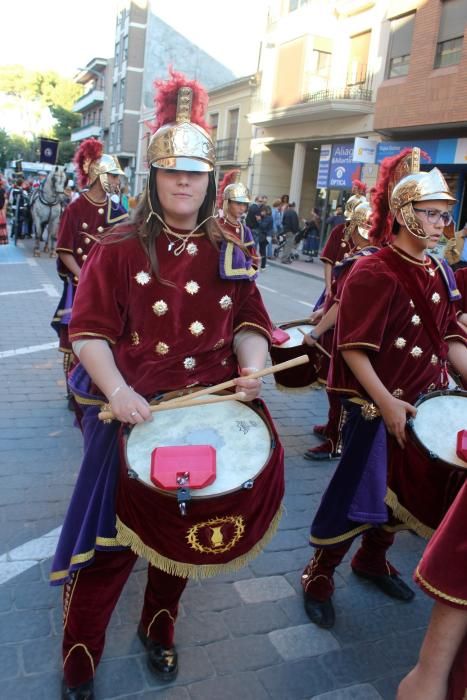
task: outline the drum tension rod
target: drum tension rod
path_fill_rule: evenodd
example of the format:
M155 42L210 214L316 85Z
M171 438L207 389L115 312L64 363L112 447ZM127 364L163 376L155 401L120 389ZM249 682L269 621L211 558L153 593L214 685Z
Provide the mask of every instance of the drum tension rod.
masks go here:
M179 507L180 512L182 516L186 516L187 510L187 503L191 498L191 492L189 486L188 487L190 477L189 472L186 471L177 475L176 481L178 485L177 494L177 500Z

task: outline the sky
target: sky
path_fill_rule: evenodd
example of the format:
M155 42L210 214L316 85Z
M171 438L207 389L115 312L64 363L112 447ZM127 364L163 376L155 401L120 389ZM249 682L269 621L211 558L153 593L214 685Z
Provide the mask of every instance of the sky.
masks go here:
M107 58L113 56L116 8L118 0L78 0L74 3L64 0L7 0L2 5L2 37L0 41L0 66L18 64L37 70L55 70L64 76L71 78L94 57ZM229 68L239 77L255 72L258 59L258 40L262 35L266 20L267 0L169 0L152 0L152 7L161 19Z

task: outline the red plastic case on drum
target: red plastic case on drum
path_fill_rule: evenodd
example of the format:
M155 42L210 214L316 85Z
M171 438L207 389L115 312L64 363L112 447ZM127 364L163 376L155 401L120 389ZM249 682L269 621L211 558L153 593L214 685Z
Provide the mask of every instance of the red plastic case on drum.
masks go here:
M290 335L286 332L283 330L279 328L275 328L272 333L272 341L273 345L275 345L279 346L285 342L290 339Z
M457 456L461 459L467 462L467 430L461 430L457 433L456 452Z
M155 448L151 455L151 480L157 487L167 490L176 490L179 486L177 479L188 473L190 478L186 484L190 489L199 489L210 485L216 479L216 449L210 445L187 445L185 446L167 446Z

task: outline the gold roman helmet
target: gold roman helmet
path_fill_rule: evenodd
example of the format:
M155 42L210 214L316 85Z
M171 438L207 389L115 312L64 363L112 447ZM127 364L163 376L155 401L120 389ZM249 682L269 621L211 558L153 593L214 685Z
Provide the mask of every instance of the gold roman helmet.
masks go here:
M369 231L371 227L371 223L370 221L372 212L371 207L369 202L365 200L356 206L353 211L348 227L351 235L356 231L360 237L368 241L369 239Z
M364 195L359 194L355 194L348 198L345 204L344 216L347 221L351 221L352 214L356 206L360 205L359 204L367 201Z
M104 154L97 160L93 161L89 164L88 177L90 187L99 178L104 191L110 194L118 194L119 190L119 185L117 184L111 185L108 179L108 174L121 176L125 175L116 156L105 154Z
M226 186L223 193L223 199L224 203L231 201L241 203L248 205L250 202L250 196L249 191L247 187L241 183L233 183Z
M418 238L427 238L422 226L415 216L413 202L436 200L442 200L449 204L453 204L457 201L451 194L448 186L441 172L436 167L428 172L420 172L420 149L415 146L402 166L402 170L406 169L403 177L395 184L390 194L390 208L393 215L400 211L405 225L411 234Z
M193 90L189 87L180 87L177 96L177 105L175 121L162 125L151 137L148 148L147 155L149 165L156 168L202 172L209 172L213 170L215 165L215 153L212 141L208 133L199 125L191 121Z

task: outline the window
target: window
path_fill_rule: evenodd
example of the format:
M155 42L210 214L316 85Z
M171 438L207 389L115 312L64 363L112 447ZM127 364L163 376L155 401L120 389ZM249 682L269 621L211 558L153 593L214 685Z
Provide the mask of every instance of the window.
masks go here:
M128 36L127 34L124 38L123 49L123 61L127 61L128 57Z
M365 82L367 73L369 49L371 36L371 32L367 32L351 37L350 42L349 70L347 78L347 85L357 85Z
M438 42L436 52L434 68L439 68L457 64L459 63L461 59L463 40L463 36L442 42Z
M289 12L292 12L303 6L307 4L311 1L309 0L289 0Z
M216 114L210 114L209 116L209 120L211 128L211 138L214 143L217 139L218 125L218 121L219 117L218 113L214 113Z
M112 89L112 107L116 107L117 101L117 94L118 92L117 87L117 83L114 83Z
M410 59L415 13L412 13L401 17L391 19L390 24L390 37L388 53L388 57L387 78L392 78L404 76L408 74L409 70Z
M120 44L121 43L117 42L115 48L115 66L119 66L120 62Z
M458 64L461 59L463 40L463 32L464 26L467 22L467 3L463 0L444 0L442 4L442 9L434 67L437 68Z
M274 96L271 107L276 108L287 107L301 102L303 98L303 87L305 71L307 41L305 37L301 37L286 43L279 46L277 58L277 65L274 90Z
M228 138L233 140L237 138L238 127L239 115L239 109L232 109L234 110L229 110L228 115Z
M126 88L125 78L122 78L120 82L120 101L119 99L120 104L124 102L125 98L125 86Z
M328 52L316 50L313 50L312 55L312 70L314 75L318 76L327 80L330 76L331 60L332 54Z

